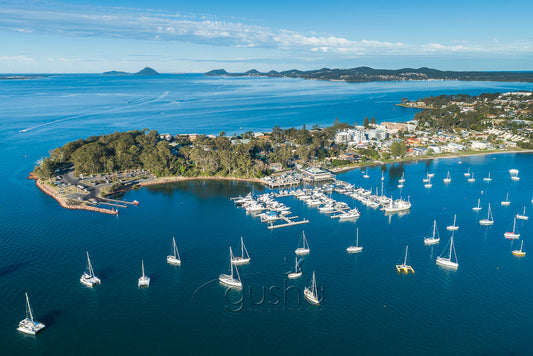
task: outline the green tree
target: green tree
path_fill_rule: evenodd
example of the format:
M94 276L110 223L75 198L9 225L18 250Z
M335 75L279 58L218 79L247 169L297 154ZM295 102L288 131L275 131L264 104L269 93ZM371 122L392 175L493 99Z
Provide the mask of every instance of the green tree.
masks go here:
M363 122L363 126L366 128L369 128L370 124L369 126L369 121L368 117L365 117Z

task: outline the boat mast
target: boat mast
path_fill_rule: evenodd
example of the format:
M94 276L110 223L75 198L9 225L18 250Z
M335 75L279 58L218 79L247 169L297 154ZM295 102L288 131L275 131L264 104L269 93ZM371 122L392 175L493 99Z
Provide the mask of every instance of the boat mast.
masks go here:
M358 227L356 230L356 247L358 247Z
M86 255L87 253L88 267L89 273L92 278L94 276L93 267L92 269L92 264L91 264L88 252L87 250Z
M451 261L452 256L453 242L453 234L452 234L450 242L450 247L449 256L448 260Z
M406 247L406 250L404 262L404 266L406 266L407 259L408 253L408 244Z
M436 220L434 220L433 231L433 238L435 238L436 230Z
M29 301L28 295L29 294L25 293L27 305L27 316L29 313L30 319L32 322L32 329L34 324L33 315Z
M144 262L142 259L142 277L144 280L145 277L144 266Z

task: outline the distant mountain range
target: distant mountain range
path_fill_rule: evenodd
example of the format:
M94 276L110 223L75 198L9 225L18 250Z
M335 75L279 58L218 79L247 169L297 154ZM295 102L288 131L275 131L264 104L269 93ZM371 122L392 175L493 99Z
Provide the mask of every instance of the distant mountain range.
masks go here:
M358 67L349 69L334 69L324 68L316 70L302 71L295 69L281 72L271 71L264 73L253 69L243 73L229 73L223 69L216 69L203 74L207 76L257 77L281 77L336 81L357 82L388 81L433 80L487 81L518 82L533 82L533 72L493 72L471 71L466 72L454 71L442 71L424 67L416 69L411 68L407 68L395 70L379 69L375 69L368 67Z
M105 75L133 75L152 76L159 75L159 73L153 69L149 67L146 67L136 73L131 73L119 71L108 71L101 74Z

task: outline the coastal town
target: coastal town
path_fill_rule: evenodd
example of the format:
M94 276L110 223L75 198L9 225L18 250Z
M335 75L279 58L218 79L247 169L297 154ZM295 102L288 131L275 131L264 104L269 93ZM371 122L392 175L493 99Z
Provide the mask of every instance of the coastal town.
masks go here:
M147 185L194 179L238 179L259 182L272 189L298 185L305 182L315 183L335 180L335 173L348 169L396 162L449 156L518 151L531 148L533 92L511 92L500 94L483 94L477 97L461 96L448 96L425 98L414 101L403 99L399 105L423 110L414 113L414 119L406 122L376 122L375 118L365 118L362 125L341 123L336 119L333 126L322 128L317 125L308 130L305 126L301 129L273 127L272 132L249 132L239 135L227 136L223 131L218 135L180 134L160 133L146 130L100 136L69 143L52 151L51 157L41 160L32 175L37 178L39 187L66 207L73 209L85 209L118 215L118 208L125 208L128 204L109 197L124 191ZM452 125L442 125L443 116L447 120L453 118ZM473 114L476 119L469 121Z

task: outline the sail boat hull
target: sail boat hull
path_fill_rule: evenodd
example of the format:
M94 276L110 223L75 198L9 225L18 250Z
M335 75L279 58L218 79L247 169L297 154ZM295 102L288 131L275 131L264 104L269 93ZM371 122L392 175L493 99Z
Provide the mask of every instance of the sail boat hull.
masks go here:
M230 275L225 274L221 274L219 277L219 282L224 285L233 288L238 288L238 289L242 288L242 283L241 281L234 278Z
M446 268L455 269L457 269L459 265L458 264L458 263L450 261L449 259L441 257L437 257L436 262L436 264Z
M80 278L80 282L84 285L91 288L95 285L97 284L101 284L101 280L95 276L92 276L87 273L84 273Z
M302 276L302 272L291 272L293 273L289 273L288 276L289 279L297 279L301 277Z
M19 326L17 330L23 333L31 335L35 335L41 330L45 328L45 324L40 322L35 322L28 318L25 319L19 322Z
M140 277L138 281L138 287L142 288L143 287L149 287L150 281L150 277L142 276L144 277Z
M513 232L507 232L503 234L506 239L518 239L520 236L521 235Z
M295 254L301 256L306 255L310 253L310 249L306 248L298 248L295 250Z
M358 246L350 246L347 248L347 252L350 253L358 253L362 252L363 248L364 247Z
M438 244L440 240L440 238L434 238L428 237L430 238L425 238L424 240L424 244L427 245L431 245Z
M307 301L311 304L315 305L319 305L320 303L320 302L316 296L314 294L311 289L306 287L304 290L304 296Z
M451 225L449 226L447 226L447 230L450 231L457 231L459 228L459 226Z
M172 255L168 255L170 256L167 256L167 263L168 263L172 265L181 265L181 260Z
M247 264L250 262L250 258L243 257L237 256L236 257L232 257L234 258L230 262L234 265L242 265Z

